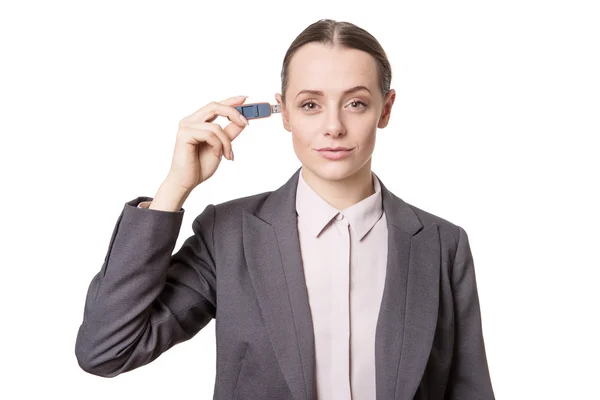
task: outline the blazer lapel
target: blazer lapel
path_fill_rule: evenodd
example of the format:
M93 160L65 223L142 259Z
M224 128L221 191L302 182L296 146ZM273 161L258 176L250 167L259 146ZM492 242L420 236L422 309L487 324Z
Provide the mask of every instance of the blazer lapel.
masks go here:
M417 389L428 359L437 319L439 288L439 236L436 225L423 227L410 207L386 188L381 181L383 206L388 226L388 261L382 301L376 328L375 350L377 399L412 399ZM276 357L295 400L313 400L316 396L314 373L314 332L300 249L295 206L296 189L301 167L284 185L269 195L259 210L254 212L244 209L242 221L243 246L250 276Z
M423 227L415 214L407 204L388 190L380 181L382 188L382 200L388 226L388 260L382 301L377 323L375 346L377 399L389 399L404 400L413 399L422 377L429 357L438 316L440 263L439 233L436 224Z
M315 398L314 361L314 338L313 325L300 249L295 202L297 184L300 168L287 182L269 196L256 215L247 210L243 210L243 245L249 272L276 357L295 400L311 400Z

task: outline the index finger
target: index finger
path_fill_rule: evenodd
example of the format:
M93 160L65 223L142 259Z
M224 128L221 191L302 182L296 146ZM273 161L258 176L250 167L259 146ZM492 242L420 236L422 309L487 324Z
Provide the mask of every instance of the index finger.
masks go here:
M227 117L235 123L243 127L247 125L243 118L242 114L237 111L233 106L243 104L248 96L238 96L225 99L219 102L212 101L186 118L192 122L212 122L219 116L223 116Z

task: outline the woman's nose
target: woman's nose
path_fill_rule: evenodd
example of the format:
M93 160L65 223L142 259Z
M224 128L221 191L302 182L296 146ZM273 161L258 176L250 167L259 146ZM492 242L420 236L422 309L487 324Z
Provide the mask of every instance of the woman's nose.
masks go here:
M342 117L341 112L337 110L331 110L326 112L326 133L330 135L336 137L345 134L345 127L341 117Z

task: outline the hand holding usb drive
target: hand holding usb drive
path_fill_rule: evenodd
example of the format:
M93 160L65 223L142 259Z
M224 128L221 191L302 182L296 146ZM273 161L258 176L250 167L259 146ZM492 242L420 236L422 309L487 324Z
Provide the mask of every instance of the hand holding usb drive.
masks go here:
M281 113L281 107L279 104L275 105L272 105L267 102L262 102L258 103L251 103L233 107L244 116L248 120L252 119L256 119L268 117L273 113Z

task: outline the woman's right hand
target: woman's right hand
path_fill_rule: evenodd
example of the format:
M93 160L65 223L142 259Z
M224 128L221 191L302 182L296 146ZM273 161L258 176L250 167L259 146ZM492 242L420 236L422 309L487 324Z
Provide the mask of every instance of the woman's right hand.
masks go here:
M228 160L233 160L232 142L248 124L246 119L233 106L243 104L247 97L232 97L219 102L211 102L180 121L170 170L166 180L172 185L179 187L186 192L190 192L197 186L211 177L219 166L223 154ZM219 115L226 117L232 121L224 128L213 122Z

